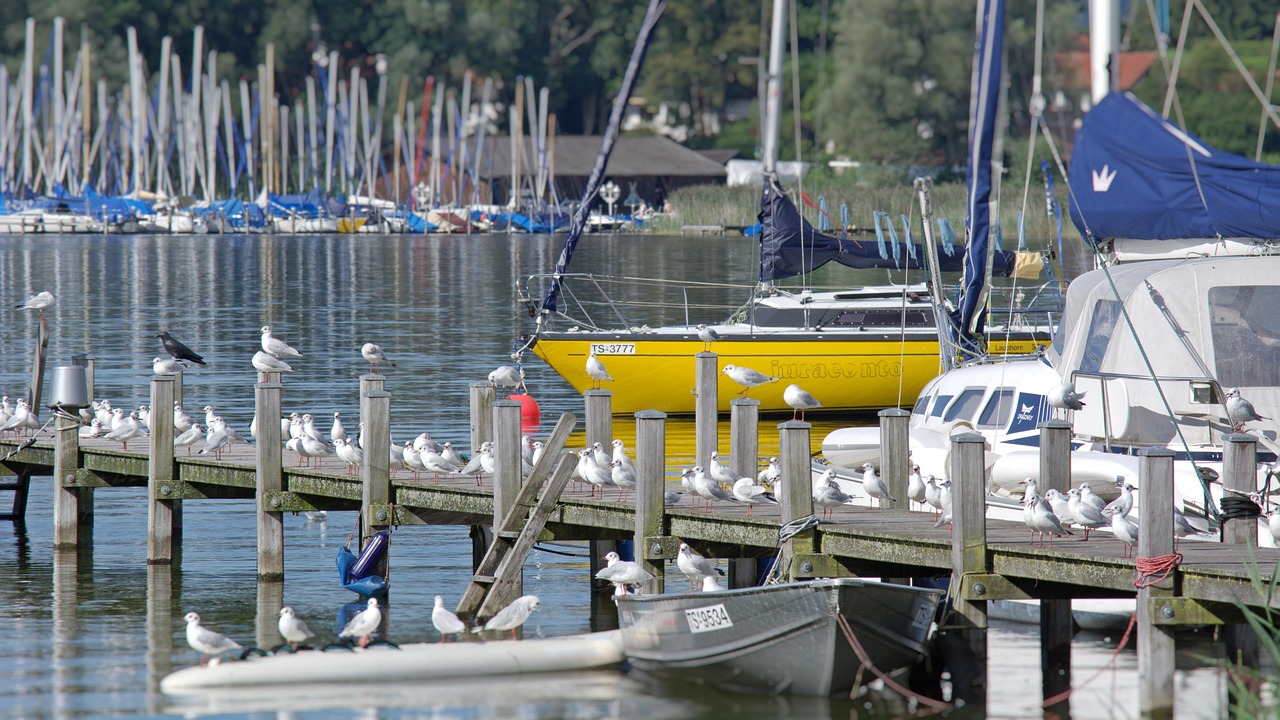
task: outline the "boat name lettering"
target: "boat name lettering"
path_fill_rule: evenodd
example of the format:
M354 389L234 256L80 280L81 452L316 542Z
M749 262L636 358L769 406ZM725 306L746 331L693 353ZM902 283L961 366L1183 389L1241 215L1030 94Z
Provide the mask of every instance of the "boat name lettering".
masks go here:
M590 346L590 351L597 355L635 355L635 343L592 343Z
M691 633L697 633L732 627L733 623L728 614L723 604L719 604L712 606L686 610L685 613Z
M884 360L859 362L797 363L784 363L776 360L771 363L769 373L782 379L839 378L863 379L897 377L901 376L901 366L900 362Z

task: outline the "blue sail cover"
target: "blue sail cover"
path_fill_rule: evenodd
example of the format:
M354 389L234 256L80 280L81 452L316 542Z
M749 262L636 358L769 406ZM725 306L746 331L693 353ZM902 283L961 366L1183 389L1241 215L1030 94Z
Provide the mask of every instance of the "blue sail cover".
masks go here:
M979 0L977 16L978 39L973 62L969 136L969 155L966 171L969 238L958 308L952 315L953 329L959 341L968 335L978 336L983 330L984 314L978 312L985 304L988 282L990 242L990 204L992 188L992 159L997 133L1003 53L1004 0Z
M770 282L810 272L831 261L853 268L922 269L921 260L925 254L918 244L909 248L907 252L886 252L887 257L881 255L877 242L861 242L845 237L835 237L817 232L810 223L803 218L794 204L782 189L774 176L764 180L759 218L762 229L760 233L761 253L760 282ZM1015 253L997 253L994 271L1004 277L1011 273L1015 263ZM941 271L961 271L964 262L963 254L939 257Z
M1280 167L1259 163L1209 146L1194 135L1162 119L1160 115L1128 93L1110 93L1089 112L1076 136L1070 164L1071 219L1083 236L1096 242L1108 238L1156 240L1234 238L1280 239Z

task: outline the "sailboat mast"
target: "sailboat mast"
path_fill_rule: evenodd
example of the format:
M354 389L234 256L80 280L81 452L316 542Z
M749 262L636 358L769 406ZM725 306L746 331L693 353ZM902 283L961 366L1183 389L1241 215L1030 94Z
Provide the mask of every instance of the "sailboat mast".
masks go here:
M1089 0L1091 99L1094 104L1100 102L1110 91L1118 86L1119 43L1120 15L1119 3L1115 0Z
M774 0L770 42L770 51L766 89L765 123L763 141L763 169L766 174L774 174L779 151L781 96L788 6L788 0Z

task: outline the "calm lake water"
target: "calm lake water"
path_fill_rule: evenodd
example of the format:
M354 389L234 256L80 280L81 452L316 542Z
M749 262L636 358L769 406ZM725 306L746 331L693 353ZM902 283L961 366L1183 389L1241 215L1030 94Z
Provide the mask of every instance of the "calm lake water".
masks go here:
M394 434L401 442L422 432L466 446L468 386L509 360L513 338L532 327L514 303L515 277L550 269L563 239L520 236L424 237L0 237L0 391L13 397L25 394L37 321L35 314L11 308L39 290L53 291L58 303L48 311L50 367L66 363L78 352L96 357L96 395L127 409L147 401L151 359L162 352L154 333L165 329L206 357L209 366L186 373L183 399L188 410L210 404L244 434L252 417L254 372L249 363L265 324L304 354L284 380L283 409L327 418L339 410L352 426L358 415L358 376L367 369L357 350L365 342L378 342L399 366L387 371ZM181 561L171 569L146 565L145 489L98 491L93 547L69 554L51 551L52 491L47 477L34 483L26 525L0 525L0 715L12 717L197 714L417 716L483 718L847 717L904 713L901 704L752 697L667 685L615 671L526 680L478 678L470 683L352 686L293 696L230 693L196 704L166 698L157 691L160 677L199 660L186 643L181 615L195 609L210 626L248 645L257 635L254 511L249 500L187 503ZM470 576L471 549L467 527L416 527L397 530L391 555L395 589L388 612L390 638L399 643L437 639L426 614L436 593L455 603ZM756 244L747 239L587 236L574 262L574 271L748 283L755 277ZM325 523L287 515L285 601L323 638L333 637L355 596L337 583L333 557L357 521L354 513L331 513ZM528 636L568 635L610 625L608 613L592 615L585 547L571 544L535 549L525 568L525 589L544 603L526 627ZM1080 684L1070 706L1075 719L1137 716L1136 661L1131 649L1114 653L1118 637L1079 635L1073 647L1073 678ZM997 624L991 636L989 717L1038 717L1040 677L1037 629ZM1190 635L1180 645L1178 718L1220 716L1226 681L1203 660L1222 653L1206 636ZM581 398L534 358L526 367L529 387L541 405L544 433L564 411L581 412ZM885 275L824 270L819 283L884 282ZM868 418L826 418L814 421L814 447L828 430ZM770 421L762 422L761 453L772 454L778 441ZM631 443L635 424L619 417L615 434ZM691 436L691 423L673 422L668 437ZM723 302L745 301L746 293L727 292Z

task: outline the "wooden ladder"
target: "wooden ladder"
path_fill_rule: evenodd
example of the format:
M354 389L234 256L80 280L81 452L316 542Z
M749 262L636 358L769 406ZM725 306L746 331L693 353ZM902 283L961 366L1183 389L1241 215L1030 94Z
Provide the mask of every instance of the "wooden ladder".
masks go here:
M578 419L571 413L564 413L546 442L545 451L520 489L514 503L493 535L492 541L462 597L456 611L459 616L478 619L491 617L514 599L515 586L528 554L544 527L576 465L575 458L561 454Z

